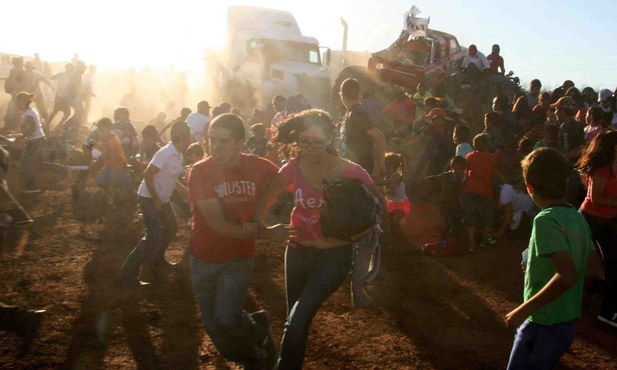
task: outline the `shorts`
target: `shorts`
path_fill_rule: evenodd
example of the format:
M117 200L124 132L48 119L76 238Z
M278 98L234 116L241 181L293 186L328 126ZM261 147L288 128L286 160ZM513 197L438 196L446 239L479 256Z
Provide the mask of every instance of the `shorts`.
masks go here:
M399 202L387 201L386 207L388 213L393 213L397 211L401 211L403 214L405 216L409 214L411 210L411 205L409 199L405 198L404 200Z
M120 169L112 169L105 167L101 170L97 180L97 185L104 187L114 186L121 192L129 192L133 190L133 186L130 171L128 167Z
M476 193L468 192L461 195L461 205L463 209L464 217L464 223L466 227L486 227L491 225L493 214L493 202L491 196L481 195Z

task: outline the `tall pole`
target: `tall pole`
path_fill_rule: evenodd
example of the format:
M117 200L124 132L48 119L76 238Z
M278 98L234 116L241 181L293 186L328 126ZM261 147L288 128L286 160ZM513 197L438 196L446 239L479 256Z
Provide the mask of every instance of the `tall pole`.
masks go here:
M347 49L348 29L348 25L346 21L341 17L340 20L343 27L343 36L342 53L341 70L346 67L347 61L346 62L347 53Z

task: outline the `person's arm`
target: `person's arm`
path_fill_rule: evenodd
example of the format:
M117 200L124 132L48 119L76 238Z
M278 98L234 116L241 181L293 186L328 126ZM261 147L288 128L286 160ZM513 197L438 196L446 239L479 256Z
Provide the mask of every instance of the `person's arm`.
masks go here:
M555 267L556 272L549 282L537 293L528 300L506 315L504 320L507 328L516 328L526 320L532 314L559 297L576 284L578 280L578 274L572 257L568 251L560 251L549 254Z
M380 130L375 127L373 127L366 132L372 139L373 142L376 147L376 152L378 164L378 172L384 175L386 171L385 168L385 139L383 134Z
M221 203L218 198L208 198L210 199L198 200L196 204L200 213L203 217L211 230L220 236L232 238L248 240L262 239L269 239L279 241L284 241L288 239L290 232L294 231L289 225L279 224L269 227L264 227L256 222L250 222L243 225L230 221L225 218Z
M284 175L280 172L276 174L276 175L273 181L269 185L262 196L257 205L256 211L253 220L258 221L266 226L265 219L267 212L271 207L275 201L278 196L285 190L287 185Z
M612 198L605 195L604 192L606 185L607 181L607 177L597 176L592 176L591 180L592 184L591 191L591 200L594 204L612 207L617 207L617 198Z
M587 266L587 276L593 279L604 280L604 271L602 261L598 253L594 250L588 257Z
M504 76L505 75L505 71L504 60L501 56L500 61L500 63L498 67L498 71L500 75Z
M147 167L144 173L144 181L147 189L150 194L152 200L157 211L160 211L162 208L162 203L155 189L154 182L154 176L161 170L150 162Z

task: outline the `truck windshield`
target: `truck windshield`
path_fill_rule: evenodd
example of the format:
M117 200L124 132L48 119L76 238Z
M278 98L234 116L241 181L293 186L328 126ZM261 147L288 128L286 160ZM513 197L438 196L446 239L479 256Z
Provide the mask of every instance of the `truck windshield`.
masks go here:
M268 61L271 62L289 61L316 64L320 64L320 55L317 45L296 42L273 40L262 40L264 47L264 53Z
M431 49L430 42L423 38L419 40L403 41L400 39L387 49L387 58L395 61L403 65L423 67L429 63L430 57L430 51Z

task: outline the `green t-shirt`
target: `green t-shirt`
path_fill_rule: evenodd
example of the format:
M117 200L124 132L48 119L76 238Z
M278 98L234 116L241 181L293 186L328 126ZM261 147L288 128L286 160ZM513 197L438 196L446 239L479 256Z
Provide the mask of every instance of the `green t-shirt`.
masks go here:
M586 221L580 213L571 206L554 206L543 210L535 217L530 242L528 260L526 268L524 294L524 301L528 300L540 291L552 278L557 271L549 254L561 251L568 251L571 255L578 273L578 282L572 287L559 297L531 315L528 319L532 322L543 325L550 325L570 321L580 317L583 288L588 256L595 251L589 227Z

